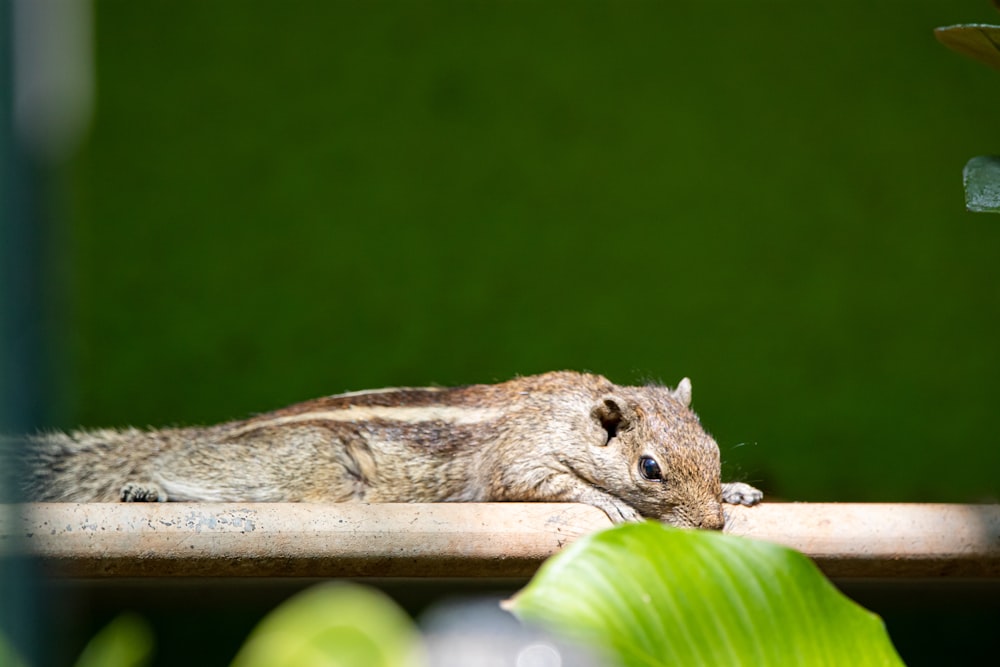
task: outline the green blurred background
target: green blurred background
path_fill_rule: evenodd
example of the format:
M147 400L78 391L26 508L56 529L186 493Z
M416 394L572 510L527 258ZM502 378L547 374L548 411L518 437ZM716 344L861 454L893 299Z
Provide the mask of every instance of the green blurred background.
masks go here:
M65 230L64 403L53 421L60 426L192 424L237 418L315 396L378 386L491 382L554 369L588 369L622 383L693 378L695 407L722 447L728 475L760 484L769 494L796 500L915 501L997 501L1000 449L995 431L1000 328L1000 219L964 212L960 170L968 157L997 150L1000 75L947 50L932 38L935 25L1000 19L984 0L891 3L413 2L96 2L96 114L91 135L68 169Z
M931 35L936 25L1000 21L986 0L821 3L487 2L131 2L95 2L96 116L85 145L58 175L56 304L63 304L53 351L59 387L48 422L59 427L207 423L236 418L325 394L379 386L475 383L564 368L597 371L620 383L693 379L695 407L722 447L726 476L760 485L769 496L793 500L998 502L1000 450L994 430L1000 369L1000 217L965 213L960 170L969 157L998 150L999 73L945 50ZM928 616L897 616L889 627L898 643L909 627L910 664L989 638L950 611L927 633ZM197 612L179 644L210 645L220 610Z

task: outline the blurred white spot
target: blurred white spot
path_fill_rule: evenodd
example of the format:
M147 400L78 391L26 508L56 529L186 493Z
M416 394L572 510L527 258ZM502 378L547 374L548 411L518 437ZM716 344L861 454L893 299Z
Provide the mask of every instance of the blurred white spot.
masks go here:
M13 29L13 79L14 123L18 142L36 159L50 163L66 159L79 144L89 125L93 104L92 8L90 0L16 0L11 4Z
M562 663L561 653L552 646L544 643L537 643L524 647L518 654L516 660L516 667L561 667Z
M497 598L442 602L423 613L420 624L424 633L429 667L599 667L610 664L591 647L567 645L547 635L538 629L523 625L509 613L501 609Z

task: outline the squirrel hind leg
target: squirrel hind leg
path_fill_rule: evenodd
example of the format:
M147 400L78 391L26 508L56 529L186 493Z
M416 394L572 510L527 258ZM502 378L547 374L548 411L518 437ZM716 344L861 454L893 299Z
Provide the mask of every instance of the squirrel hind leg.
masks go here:
M728 504L750 506L758 504L763 498L763 492L745 483L740 482L722 483L722 498L724 503Z
M167 496L163 490L154 483L142 484L131 482L123 486L120 493L120 502L163 502L167 501Z

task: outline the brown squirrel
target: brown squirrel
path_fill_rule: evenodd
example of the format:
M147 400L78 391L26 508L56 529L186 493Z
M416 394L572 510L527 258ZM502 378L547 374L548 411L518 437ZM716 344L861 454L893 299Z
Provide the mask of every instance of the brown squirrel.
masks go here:
M762 492L744 483L721 484L719 448L690 409L691 383L686 377L675 389L659 386L616 386L602 376L554 371L497 384L442 388L398 388L347 393L305 402L247 419L207 427L78 431L30 436L25 455L24 491L29 500L66 502L158 501L267 502L316 502L559 501L588 503L604 510L615 523L649 517L682 526L721 529L725 522L722 503L753 505L761 500Z

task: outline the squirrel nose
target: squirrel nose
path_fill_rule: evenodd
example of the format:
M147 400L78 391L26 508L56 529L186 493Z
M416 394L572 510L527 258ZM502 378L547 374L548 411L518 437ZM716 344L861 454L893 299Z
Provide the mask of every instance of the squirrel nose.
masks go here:
M697 526L698 528L710 530L722 530L725 524L725 517L721 505L719 505L716 511L707 512L702 516L700 521Z

